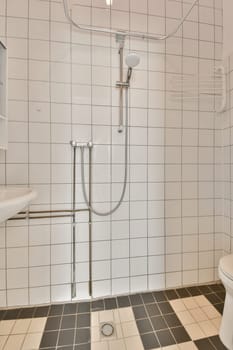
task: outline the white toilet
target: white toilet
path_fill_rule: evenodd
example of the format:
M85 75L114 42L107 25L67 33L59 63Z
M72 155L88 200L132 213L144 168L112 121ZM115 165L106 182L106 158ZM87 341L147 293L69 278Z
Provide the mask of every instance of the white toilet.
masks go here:
M220 338L223 343L229 350L233 350L233 253L232 255L228 255L220 259L219 266L219 276L226 290L226 297L225 301L223 314L222 321L220 329Z

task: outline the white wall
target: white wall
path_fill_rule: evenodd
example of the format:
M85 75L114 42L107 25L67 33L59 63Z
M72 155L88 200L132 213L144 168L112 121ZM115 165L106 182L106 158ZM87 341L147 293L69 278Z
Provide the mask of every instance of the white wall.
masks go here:
M223 57L226 57L233 52L233 1L231 0L223 0Z

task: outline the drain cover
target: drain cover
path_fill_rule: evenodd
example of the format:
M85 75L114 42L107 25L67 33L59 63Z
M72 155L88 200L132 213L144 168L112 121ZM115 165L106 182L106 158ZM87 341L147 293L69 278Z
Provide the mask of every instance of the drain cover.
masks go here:
M114 326L110 323L105 323L101 325L101 329L100 329L103 336L108 337L112 336L114 332Z

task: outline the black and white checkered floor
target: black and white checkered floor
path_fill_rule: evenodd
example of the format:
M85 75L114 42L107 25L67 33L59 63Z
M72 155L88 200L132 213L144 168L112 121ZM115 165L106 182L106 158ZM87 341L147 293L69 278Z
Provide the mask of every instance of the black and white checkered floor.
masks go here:
M22 309L6 310L0 310L0 350L36 350L40 349L47 350L142 350L146 349L187 350L220 350L225 349L218 336L225 295L224 287L220 284L213 285L185 288L160 292L154 292L97 300L90 302L64 304ZM110 323L114 328L113 334L106 338L100 330L103 323Z

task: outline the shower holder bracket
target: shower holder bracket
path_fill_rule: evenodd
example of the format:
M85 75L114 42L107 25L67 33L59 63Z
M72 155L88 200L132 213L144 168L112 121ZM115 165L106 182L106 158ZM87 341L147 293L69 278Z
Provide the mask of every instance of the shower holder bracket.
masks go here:
M126 35L126 33L122 32L118 32L118 34L117 32L115 36L116 40L116 41L119 45L119 49L123 49L124 47Z
M128 88L129 87L129 83L125 82L123 82L117 81L116 83L116 87L119 88Z
M91 141L87 142L80 142L73 140L71 140L70 143L73 148L93 148L94 144Z

